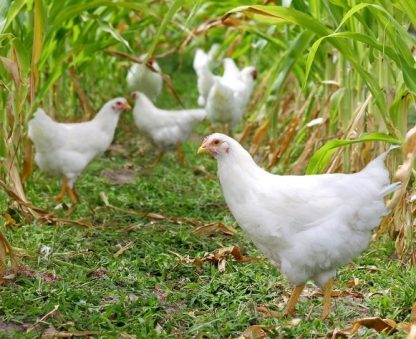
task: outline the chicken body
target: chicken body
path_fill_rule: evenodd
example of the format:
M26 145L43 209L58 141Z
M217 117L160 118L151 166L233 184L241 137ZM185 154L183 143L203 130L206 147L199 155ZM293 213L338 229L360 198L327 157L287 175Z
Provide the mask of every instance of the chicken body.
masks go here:
M239 70L232 59L226 58L224 61L224 74L222 77L214 76L214 81L208 95L206 107L208 119L214 124L228 125L230 130L234 129L242 120L252 93L256 76L255 68L251 66L245 68L241 71Z
M202 109L167 110L161 109L155 106L146 95L140 92L134 92L133 96L135 100L135 105L133 111L133 115L135 123L139 130L152 141L153 144L162 152L167 150L176 146L180 154L179 145L189 137L193 130L196 124L204 119L206 115L206 111ZM180 155L181 162L183 162L182 155Z
M199 94L198 101L198 106L205 106L210 90L214 83L214 76L212 72L210 67L211 57L209 53L205 53L202 49L197 49L194 58L193 67L197 75L197 85Z
M390 184L389 175L384 163L387 151L369 163L362 171L352 174L329 174L300 176L274 175L258 167L248 152L235 140L222 134L216 133L206 138L201 149L212 154L218 160L218 175L226 202L235 219L260 251L276 265L292 284L300 286L310 279L323 288L335 275L338 267L349 262L367 248L371 237L371 230L379 225L381 218L389 212L384 203L384 196L399 188L399 183Z
M51 174L63 177L66 181L67 186L72 189L75 181L80 174L91 161L97 156L105 151L111 144L119 118L121 112L125 109L130 108L127 102L124 98L116 98L106 103L93 119L90 121L79 123L60 123L53 120L40 108L35 112L34 118L29 122L28 134L36 148L35 161L41 170Z
M153 68L159 72L156 72L152 70L144 64L134 63L130 68L127 75L127 82L129 91L140 91L146 94L147 97L154 102L160 94L162 90L163 84L163 78L160 72L161 71L160 67L154 59L151 63Z

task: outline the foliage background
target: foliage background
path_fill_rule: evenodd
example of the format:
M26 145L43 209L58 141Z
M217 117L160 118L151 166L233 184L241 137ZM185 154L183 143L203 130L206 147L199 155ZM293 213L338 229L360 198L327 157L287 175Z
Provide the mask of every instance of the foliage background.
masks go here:
M220 43L216 72L221 72L221 57L232 56L242 66L253 64L258 68L259 79L244 125L239 127L238 136L260 163L275 173L315 173L358 170L384 146L384 142L403 143L408 130L415 124L416 67L413 53L416 40L411 28L416 26L416 3L404 0L378 0L367 3L356 1L323 0L266 1L192 1L188 0L166 1L89 1L3 0L0 4L0 113L2 137L0 141L0 185L3 191L6 224L40 221L59 222L47 212L50 208L34 197L26 198L35 180L22 182L30 171L30 146L25 136L27 123L33 111L41 104L51 116L61 121L79 121L89 119L100 106L111 97L127 95L125 77L129 64L143 53L156 57L166 75L167 84L159 105L165 107L180 106L172 92L188 107L196 104L196 83L192 68L193 53L198 46L207 50L213 43ZM403 162L407 167L405 173L397 178L410 185L396 200L397 208L390 218L386 219L379 233L388 233L395 243L395 254L405 263L415 263L412 155L405 151L389 164L393 171ZM6 261L6 253L13 256L7 244L3 241L2 272L7 263L16 268L15 262ZM131 117L125 117L120 127L124 132L130 131ZM314 125L309 123L317 118L323 118ZM183 75L174 72L180 68Z

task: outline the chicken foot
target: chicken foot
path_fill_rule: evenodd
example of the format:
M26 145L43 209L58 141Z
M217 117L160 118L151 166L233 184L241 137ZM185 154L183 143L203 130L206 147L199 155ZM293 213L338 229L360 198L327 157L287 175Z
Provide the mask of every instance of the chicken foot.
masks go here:
M146 165L145 168L148 169L155 167L157 165L158 165L162 158L164 154L164 151L160 151L160 152L156 159L152 162L151 163Z
M295 312L295 307L298 300L305 286L305 284L300 284L302 285L297 285L291 294L290 298L287 304L285 312L285 315L293 316Z
M68 184L68 182L66 178L64 178L63 177L62 182L61 190L57 196L55 196L55 200L57 200L59 202L63 201L64 198L67 190Z
M78 203L79 201L78 195L77 194L74 188L70 188L68 185L68 180L65 178L63 178L62 181L62 185L60 193L54 198L59 202L63 201L65 194L68 194L69 197L73 203Z

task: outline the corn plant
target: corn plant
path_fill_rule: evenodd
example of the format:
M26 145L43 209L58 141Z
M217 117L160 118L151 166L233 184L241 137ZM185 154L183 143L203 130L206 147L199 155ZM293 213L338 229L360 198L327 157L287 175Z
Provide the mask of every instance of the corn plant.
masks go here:
M117 96L125 92L124 82L127 66L141 54L163 59L177 53L192 57L192 49L197 46L207 48L213 43L220 43L219 57L232 56L241 65L256 64L260 78L242 129L241 140L250 146L252 153L272 171L296 173L316 173L341 170L356 171L371 158L376 142L402 143L407 130L415 121L416 68L411 50L416 39L406 28L416 25L416 5L406 0L389 1L379 0L368 3L335 0L283 1L284 6L275 5L273 1L267 1L268 5L253 5L253 1L194 1L184 0L131 2L98 0L88 1L3 0L0 5L1 83L0 103L6 109L1 111L1 130L0 155L3 161L0 170L1 185L27 218L37 218L43 213L27 201L21 178L25 179L30 173L32 155L30 144L25 136L27 123L33 111L42 104L49 114L62 120L76 121L89 119L110 93Z
M278 75L267 94L274 94L274 98L280 101L280 109L267 110L267 106L274 105L273 101L263 100L267 119L271 121L267 129L259 129L256 133L254 142L265 142L265 131L269 133L268 143L270 148L269 162L277 164L276 158L297 158L294 168L297 172L311 156L306 172L311 174L338 170L342 163L352 165L346 170L357 170L371 157L368 146L362 143L381 141L400 144L409 128L409 120L414 121L415 107L414 103L416 67L411 50L416 38L407 31L407 27L415 23L416 5L403 1L392 3L388 1L378 1L371 3L364 3L333 1L311 1L307 4L300 1L293 1L290 7L276 6L245 6L233 9L227 14L242 13L249 15L253 21L247 21L246 25L256 25L261 23L268 31L273 24L273 34L265 39L279 51L282 43L273 41L289 41L286 51L282 52L279 59ZM414 253L413 242L404 240L416 231L411 214L411 207L401 193L401 213L407 215L405 223L393 223L397 240L397 251L402 258L408 253ZM292 107L286 103L286 99L293 90L296 94ZM350 146L351 154L342 154L339 146ZM331 139L312 156L316 145L322 145L327 139ZM398 179L406 185L409 181L399 175ZM318 117L322 119L315 125L311 120ZM281 161L281 165L284 169L288 161ZM298 144L303 145L303 151L296 148ZM415 148L403 154L414 153ZM297 116L292 114L297 111L302 113ZM284 139L278 135L291 136ZM408 231L408 222L412 231Z

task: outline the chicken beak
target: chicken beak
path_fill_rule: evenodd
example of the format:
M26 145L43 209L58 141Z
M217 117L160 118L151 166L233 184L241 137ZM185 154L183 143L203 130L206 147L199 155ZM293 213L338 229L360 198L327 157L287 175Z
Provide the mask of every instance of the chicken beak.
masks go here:
M131 107L127 102L123 104L122 108L127 110L131 110Z
M203 145L201 145L198 150L197 153L198 154L207 153L208 151L208 149Z

